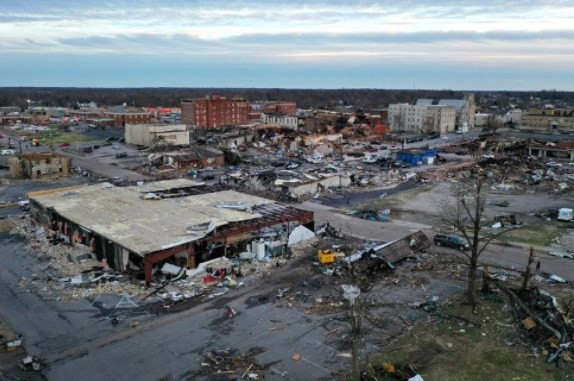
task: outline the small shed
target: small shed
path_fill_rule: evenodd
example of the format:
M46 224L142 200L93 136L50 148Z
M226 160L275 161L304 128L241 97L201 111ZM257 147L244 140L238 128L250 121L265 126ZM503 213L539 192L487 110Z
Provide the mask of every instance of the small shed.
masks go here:
M404 150L397 152L396 156L396 160L413 165L420 165L424 163L431 164L436 156L436 152L433 148L433 150Z

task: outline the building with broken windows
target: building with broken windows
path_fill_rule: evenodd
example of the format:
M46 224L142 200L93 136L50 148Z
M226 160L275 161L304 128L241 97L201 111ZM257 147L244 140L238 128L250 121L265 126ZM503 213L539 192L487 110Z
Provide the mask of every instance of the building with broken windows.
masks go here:
M189 269L195 268L199 263L221 256L227 256L247 251L248 246L260 244L260 239L269 235L271 229L276 238L275 247L285 246L293 229L302 225L307 229L314 231L314 213L276 203L270 200L185 179L149 183L141 186L119 187L106 183L94 185L42 191L28 194L31 215L42 224L49 234L71 244L83 245L95 255L97 259L120 271L136 272L143 275L147 284L152 281L154 272L167 262Z
M46 178L63 177L68 176L69 170L69 159L65 156L51 152L31 152L17 155L10 159L10 173L12 177L20 177L34 179Z

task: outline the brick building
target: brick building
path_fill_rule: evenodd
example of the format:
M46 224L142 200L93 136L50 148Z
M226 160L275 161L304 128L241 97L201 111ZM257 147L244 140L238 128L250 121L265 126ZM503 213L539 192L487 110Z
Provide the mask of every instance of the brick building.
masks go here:
M264 113L269 114L277 113L282 114L293 114L297 112L296 103L292 102L271 102L266 104L264 108Z
M68 176L70 163L68 158L62 155L51 152L31 152L18 155L10 159L10 168L11 176L16 177L21 177L35 179L50 177L63 177Z
M105 112L106 117L114 120L113 125L116 127L125 127L126 124L145 124L151 122L151 115L146 112L131 112Z
M250 107L249 102L239 97L234 97L230 99L226 97L217 95L207 95L205 98L185 99L181 101L182 123L204 129L215 129L227 126L246 124L251 120L249 115Z

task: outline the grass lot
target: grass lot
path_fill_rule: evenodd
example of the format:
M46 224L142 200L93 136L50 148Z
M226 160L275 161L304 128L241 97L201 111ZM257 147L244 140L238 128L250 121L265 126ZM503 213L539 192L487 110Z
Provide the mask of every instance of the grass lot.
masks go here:
M504 311L504 302L490 302L482 301L478 317L471 316L469 308L452 305L450 313L459 316L464 316L481 323L480 329L456 320L442 320L418 325L388 349L373 358L372 363L375 369L381 369L383 363L390 362L396 366L408 364L414 365L424 380L459 381L494 381L565 380L568 374L572 374L574 370L571 364L558 367L546 364L543 356L536 358L532 356L527 346L523 344L519 336L520 323L513 321L510 311ZM392 380L391 376L385 375L382 379Z
M561 224L556 221L551 221L532 225L528 225L523 227L506 232L501 236L501 240L505 242L517 242L535 245L546 246L552 245L554 239L561 236L566 233L566 226Z
M93 141L98 139L93 137L77 133L53 132L41 136L40 140L41 144L48 145L59 145L65 143L71 144L75 143L88 142Z
M376 199L366 204L361 205L354 209L361 210L368 209L379 210L389 208L399 208L406 202L415 198L420 194L428 191L433 188L431 185L423 185L416 188L412 189L408 191L400 192L382 199Z
M6 233L11 231L14 226L14 225L13 221L7 219L5 220L0 220L0 233Z

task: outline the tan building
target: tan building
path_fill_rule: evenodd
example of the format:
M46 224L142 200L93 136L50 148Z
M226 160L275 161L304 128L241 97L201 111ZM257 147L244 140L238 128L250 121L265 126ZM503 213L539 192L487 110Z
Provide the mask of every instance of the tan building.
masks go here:
M175 125L167 124L127 124L125 127L125 135L126 143L129 144L144 146L150 146L161 142L178 146L189 145L190 141L189 134L186 125L182 124Z
M425 118L423 125L423 133L438 132L441 134L446 134L455 130L456 116L456 108L452 106L427 106Z
M25 153L17 155L10 159L10 172L12 177L21 177L35 179L50 177L63 177L68 176L70 163L68 157L51 152L36 152L32 153Z
M562 109L549 105L542 108L530 108L527 112L522 114L520 126L520 129L526 130L549 131L557 131L574 132L574 109Z

